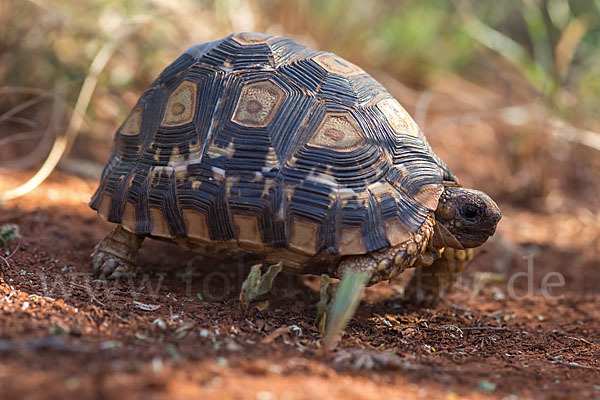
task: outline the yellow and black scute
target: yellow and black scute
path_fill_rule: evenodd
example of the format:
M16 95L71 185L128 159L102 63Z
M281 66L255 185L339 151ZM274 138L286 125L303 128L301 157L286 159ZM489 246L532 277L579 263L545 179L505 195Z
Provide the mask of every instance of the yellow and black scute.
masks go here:
M359 67L331 53L313 50L287 38L253 33L237 33L220 40L191 47L168 67L142 96L116 134L113 153L103 173L100 185L90 204L106 220L120 224L130 232L164 238L179 242L273 256L299 266L306 260L366 253L402 243L416 233L437 205L445 180L455 179L446 166L432 151L416 124L400 104L376 81Z

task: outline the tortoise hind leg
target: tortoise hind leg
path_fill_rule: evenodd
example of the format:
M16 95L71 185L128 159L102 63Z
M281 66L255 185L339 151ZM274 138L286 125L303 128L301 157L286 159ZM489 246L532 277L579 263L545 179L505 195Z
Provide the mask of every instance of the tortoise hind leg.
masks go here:
M452 248L446 248L442 256L427 267L417 267L410 281L406 286L404 297L410 303L422 307L433 307L438 303L442 295L449 290L451 286L457 279L459 274L463 272L473 256L473 249L460 250L456 250Z
M98 244L91 255L93 267L93 275L96 277L101 277L105 279L112 279L133 274L137 261L138 252L145 235L139 235L129 232L119 225L101 241Z

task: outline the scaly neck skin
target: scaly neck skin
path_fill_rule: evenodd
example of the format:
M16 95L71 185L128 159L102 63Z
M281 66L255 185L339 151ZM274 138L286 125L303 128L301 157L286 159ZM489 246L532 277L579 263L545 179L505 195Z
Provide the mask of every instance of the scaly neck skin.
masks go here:
M441 196L435 213L436 219L436 229L434 237L434 246L459 248L471 248L478 247L494 234L497 224L501 218L501 213L496 203L486 194L480 191L452 186L447 186Z

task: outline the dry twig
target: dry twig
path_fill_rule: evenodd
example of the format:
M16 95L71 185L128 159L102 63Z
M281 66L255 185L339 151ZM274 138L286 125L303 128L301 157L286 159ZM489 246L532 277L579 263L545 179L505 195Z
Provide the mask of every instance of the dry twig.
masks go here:
M591 370L600 371L600 368L592 366L585 365L579 364L575 362L569 362L555 361L554 363L570 367L583 369L587 369Z
M100 305L106 308L106 305L100 301L92 294L92 290L93 290L91 287L72 282L69 284L73 287L76 287L84 290L86 294L90 295L91 300L96 302Z

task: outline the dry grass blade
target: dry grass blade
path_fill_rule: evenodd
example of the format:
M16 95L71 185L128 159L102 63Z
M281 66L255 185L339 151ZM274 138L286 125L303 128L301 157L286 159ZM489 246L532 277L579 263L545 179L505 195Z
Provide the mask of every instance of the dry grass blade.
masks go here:
M430 106L435 96L434 90L426 89L419 95L415 106L415 110L414 119L417 124L424 129L426 122L427 114Z
M21 169L26 169L38 164L48 153L55 139L56 134L63 120L63 112L64 102L62 96L64 85L60 85L50 91L53 95L53 97L48 124L36 144L33 150L26 155L13 160L6 160L1 163L3 167ZM9 141L17 135L8 136L5 140Z
M29 181L22 185L5 193L0 197L0 201L6 201L20 197L32 191L47 178L54 169L68 147L75 139L82 125L84 116L98 81L98 77L114 53L122 42L129 37L140 28L143 24L137 23L133 24L125 25L122 30L103 46L96 55L90 67L81 89L71 118L65 134L56 139L50 152L43 165Z
M30 99L24 102L17 105L4 113L0 117L0 124L11 119L17 114L22 111L40 102L53 95L54 90L45 91Z
M0 146L6 146L10 144L15 142L33 139L38 138L41 131L37 130L35 131L19 132L5 138L1 139L0 140Z
M38 125L36 123L32 121L25 118L19 117L12 117L8 119L7 118L6 122L11 122L16 123L27 126L33 128L34 128Z
M600 133L584 129L578 128L552 115L546 111L542 105L536 102L532 102L526 104L460 114L438 121L427 128L428 133L448 129L449 126L462 126L476 123L484 119L497 118L510 125L524 125L538 122L547 124L550 134L558 139L564 140L586 146L593 149L600 151Z
M583 145L600 151L600 134L592 131L577 128L557 119L553 119L550 123L552 129L551 130L552 135L558 138Z
M0 88L0 98L6 94L28 94L43 95L49 91L43 89L26 87L16 86L4 86Z

